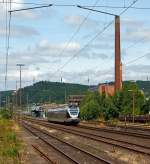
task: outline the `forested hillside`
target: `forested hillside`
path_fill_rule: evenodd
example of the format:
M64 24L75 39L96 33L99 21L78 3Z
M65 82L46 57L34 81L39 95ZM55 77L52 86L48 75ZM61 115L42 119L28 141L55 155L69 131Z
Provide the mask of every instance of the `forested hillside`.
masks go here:
M64 103L65 101L65 93L67 98L69 96L67 95L78 94L83 94L88 90L88 86L84 85L76 84L64 83L54 82L42 81L40 82L34 84L34 85L26 87L22 89L22 101L25 105L27 103L27 99L28 99L28 103L38 103L49 102ZM144 91L144 92L146 96L150 96L150 81L136 81L137 86ZM5 103L6 97L7 96L11 97L13 91L1 91L0 94L1 105L3 105ZM127 81L123 83L128 83Z
M142 90L143 90L146 96L150 96L150 81L136 81L137 86Z
M65 96L67 99L68 95L75 94L83 94L87 91L88 87L84 85L74 84L67 83L51 82L46 81L42 81L37 83L32 86L24 87L26 88L22 89L22 97L23 103L26 103L27 101L27 96L28 98L29 103L40 103L47 102L64 103L65 101Z

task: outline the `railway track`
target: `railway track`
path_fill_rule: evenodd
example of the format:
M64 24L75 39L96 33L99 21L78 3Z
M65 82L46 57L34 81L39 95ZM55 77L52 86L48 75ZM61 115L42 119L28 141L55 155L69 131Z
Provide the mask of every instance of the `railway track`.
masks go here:
M98 131L102 131L112 133L118 134L131 136L135 137L139 137L145 139L150 139L150 130L149 133L146 129L144 132L140 132L138 133L134 131L130 131L132 130L125 128L127 129L116 128L118 129L110 128L111 127L105 128L101 128L88 126L82 125L78 125L78 127L85 129L95 130Z
M102 136L94 133L94 130L93 133L88 132L88 129L86 129L86 131L81 128L81 129L77 127L70 127L56 124L52 124L45 121L42 121L31 119L30 120L28 119L30 121L43 126L59 130L65 132L80 136L82 137L96 141L102 142L113 146L118 147L125 149L127 149L131 151L133 151L137 153L145 154L150 155L150 145L141 145L125 141L123 141L109 137L110 136Z
M56 164L56 162L51 159L50 159L48 155L42 151L41 151L39 147L35 145L32 145L32 146L40 155L42 157L50 164Z
M95 155L89 152L88 151L78 147L63 140L57 137L52 135L45 130L38 128L35 126L25 122L22 123L22 124L25 129L29 131L34 135L36 136L48 145L55 149L56 150L60 153L72 163L81 164L81 163L92 164L99 163L109 164L113 163L110 159L106 159L102 157L98 156ZM113 162L116 163L117 163L117 161Z

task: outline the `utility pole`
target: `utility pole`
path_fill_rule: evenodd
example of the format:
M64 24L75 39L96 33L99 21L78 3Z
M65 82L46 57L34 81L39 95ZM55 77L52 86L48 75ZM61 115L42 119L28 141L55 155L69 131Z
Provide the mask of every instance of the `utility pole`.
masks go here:
M0 109L2 105L2 95L0 93Z
M18 98L17 100L18 94L18 93L17 89L18 91L17 82L16 80L16 109L18 105Z
M67 93L66 88L66 84L64 82L64 90L65 88L64 93L64 102L66 105L67 99ZM63 78L61 76L61 82L63 85Z
M26 103L27 109L29 112L29 95L27 93L26 98Z
M127 91L132 92L132 121L134 124L135 120L135 94L134 90L129 90Z
M90 80L88 75L88 89L90 92Z
M133 118L132 122L134 123L135 121L135 93L134 90L132 94L133 98L133 102L132 106L133 104L133 108L132 112Z
M18 66L20 70L20 86L19 90L20 102L20 108L21 106L22 102L22 98L21 95L22 97L21 93L22 81L22 73L21 75L22 71L22 66L24 66L24 64L19 64L15 65Z

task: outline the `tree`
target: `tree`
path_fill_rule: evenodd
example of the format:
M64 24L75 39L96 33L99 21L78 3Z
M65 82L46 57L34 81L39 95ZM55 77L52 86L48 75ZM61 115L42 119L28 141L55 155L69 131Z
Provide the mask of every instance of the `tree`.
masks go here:
M148 114L150 111L150 98L146 98L148 99L145 99L145 101L141 109L141 114Z
M86 120L90 120L97 119L99 116L99 105L96 101L92 100L91 100L85 104L81 107L80 114L82 119Z
M100 115L104 116L105 120L108 120L112 118L116 118L120 116L118 115L128 115L132 114L133 104L133 94L134 92L135 103L135 114L140 114L142 106L144 111L147 112L146 109L149 110L148 105L150 104L146 103L144 107L143 106L144 102L144 94L140 91L135 83L129 82L124 85L122 90L115 93L115 95L111 97L112 96L107 96L104 94L101 95L97 92L88 92L85 97L80 107L81 113L81 118L89 120L90 119L95 119L99 117ZM132 90L133 92L129 92L129 90Z
M115 106L119 109L119 113L122 115L128 115L132 114L133 102L133 97L134 95L135 103L134 101L135 109L135 114L140 114L140 110L142 107L144 103L144 94L140 91L142 90L139 90L136 84L132 82L129 82L123 85L123 89L115 94L113 98L113 102ZM131 91L132 89L132 92L129 92L129 90Z

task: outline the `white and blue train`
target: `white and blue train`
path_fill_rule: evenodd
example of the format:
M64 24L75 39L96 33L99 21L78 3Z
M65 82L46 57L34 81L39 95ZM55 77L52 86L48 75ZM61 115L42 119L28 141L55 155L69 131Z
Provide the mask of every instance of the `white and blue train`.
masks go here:
M64 124L69 125L77 125L79 122L80 121L79 116L79 107L75 105L69 105L71 106L66 105L66 106L59 107L57 108L49 109L47 115L48 121L51 122Z

